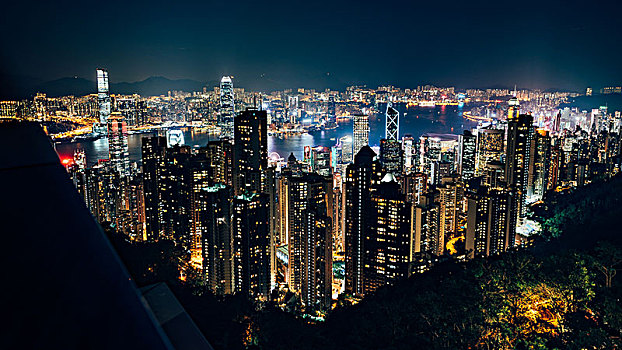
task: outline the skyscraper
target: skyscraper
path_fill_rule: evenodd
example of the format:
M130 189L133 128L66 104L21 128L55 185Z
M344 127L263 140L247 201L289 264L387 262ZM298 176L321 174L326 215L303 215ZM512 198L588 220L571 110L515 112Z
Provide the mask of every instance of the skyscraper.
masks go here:
M210 165L210 173L211 171L210 179L213 185L218 183L233 186L233 145L228 139L221 139L219 140L215 140L209 141L205 147L199 149L199 154L204 154Z
M484 174L487 164L492 161L501 161L504 150L504 130L496 129L488 127L490 128L480 128L477 132L477 159L475 176L481 176Z
M439 237L439 250L434 254L441 255L444 253L445 243L448 242L457 231L459 220L463 211L462 207L462 203L464 196L464 187L462 183L451 177L446 177L442 179L442 184L438 187L439 195L440 216Z
M435 255L444 248L440 238L440 209L438 205L428 200L423 200L420 204L413 208L413 216L412 220L413 228L413 234L412 247L413 255L418 254Z
M353 116L353 154L355 155L365 146L369 145L369 133L370 129L368 116L363 114L358 114Z
M104 163L102 163L90 169L87 169L85 174L86 178L86 193L87 205L91 212L98 222L107 222L114 223L117 215L117 209L118 195L120 188L120 175L116 170Z
M364 294L363 267L364 269L365 239L372 219L371 212L371 198L372 186L376 184L381 180L382 172L382 167L380 163L374 160L376 153L368 146L364 146L356 155L353 163L347 167L345 181L345 232L346 250L345 265L346 292L359 295Z
M551 138L546 130L539 129L535 134L535 139L532 143L533 158L533 162L530 167L528 190L528 194L533 201L542 200L547 189L548 177L549 179L548 172L550 167L551 147Z
M232 78L229 76L223 76L220 83L220 93L219 116L219 124L222 129L221 135L225 137L229 137L233 134L235 110L234 101L234 95Z
M458 148L459 146L457 157L458 155L458 170L464 182L468 181L475 176L476 156L476 138L469 130L465 130L462 135L459 135Z
M299 294L307 310L320 309L330 306L332 275L331 263L332 259L332 239L331 235L332 227L331 214L333 206L333 191L331 178L312 173L300 173L287 171L280 180L280 200L284 205L281 210L281 220L284 224L282 229L286 231L288 246L288 272L287 281L291 290Z
M411 259L412 252L411 247L412 237L411 226L412 218L411 203L407 202L405 196L401 193L400 186L392 174L387 173L380 183L376 184L371 196L370 209L370 226L364 238L363 277L364 284L363 291L367 294L386 284L390 284L400 279L408 277L408 265Z
M564 150L558 145L556 145L551 148L551 154L549 164L548 176L547 181L547 190L553 190L557 188L560 183L562 173L562 169L564 165Z
M336 112L335 99L333 95L330 95L328 99L326 117L327 115L327 122L331 123L335 123L336 121Z
M166 137L153 136L151 137L143 137L141 146L143 170L143 179L145 214L146 234L147 241L153 242L158 240L160 231L159 206L159 191L160 169L160 163L163 159L166 146Z
M386 139L395 141L399 140L399 112L392 106L392 102L388 101L385 116L386 114Z
M517 119L520 113L520 104L518 99L514 95L508 102L509 108L508 106L507 120Z
M253 108L248 108L235 118L234 146L234 189L236 195L241 195L244 191L260 193L262 190L262 172L266 170L268 166L268 160L267 141L268 137L267 130L267 113Z
M109 120L108 118L108 124L109 159L111 166L123 177L130 176L129 151L128 147L127 126L125 121L120 114L115 112Z
M413 171L416 167L418 159L417 154L418 149L416 146L414 139L411 135L405 135L402 139L402 147L404 154L404 172L409 173Z
M310 167L311 171L323 176L332 176L331 157L331 153L329 148L321 146L311 148Z
M222 184L204 187L194 193L193 220L194 231L201 239L202 270L209 288L216 294L233 294L233 275L232 266L233 260L231 229L231 220L232 210L231 206L232 187Z
M401 145L398 140L392 139L382 139L380 142L380 160L386 172L391 173L397 175L401 174L403 170L403 165L404 161L403 152Z
M353 140L352 136L348 135L345 136L339 139L340 140L341 150L341 161L343 164L347 164L352 162L353 160Z
M526 201L528 178L529 163L532 158L530 152L534 131L532 126L533 122L533 116L525 114L513 114L513 118L508 121L505 180L513 194L513 204L511 210L511 226L513 227L522 224L522 220L526 214ZM511 236L511 246L514 246L514 238Z
M505 251L512 246L515 231L511 226L510 220L511 218L510 211L512 203L511 193L505 189L501 188L490 188L486 186L481 186L477 190L467 194L467 222L465 244L465 248L469 257L479 257L499 254Z
M159 176L159 199L160 237L165 237L181 243L188 243L190 228L190 196L192 181L190 167L191 148L189 146L175 147L166 149L163 159L160 163Z
M234 198L232 219L233 231L233 256L234 288L235 292L247 295L253 299L268 300L271 283L270 255L269 206L267 194L251 193L245 193Z
M211 168L207 159L202 154L191 154L189 161L188 172L189 187L188 192L189 212L188 217L190 230L189 236L186 240L187 244L187 248L190 252L190 258L191 264L197 268L202 268L203 257L202 242L203 229L202 224L197 215L203 208L201 208L199 199L203 189L211 185Z
M99 123L102 125L106 125L110 116L111 112L111 101L109 93L108 71L105 69L99 68L96 70L97 74L97 85L99 113Z

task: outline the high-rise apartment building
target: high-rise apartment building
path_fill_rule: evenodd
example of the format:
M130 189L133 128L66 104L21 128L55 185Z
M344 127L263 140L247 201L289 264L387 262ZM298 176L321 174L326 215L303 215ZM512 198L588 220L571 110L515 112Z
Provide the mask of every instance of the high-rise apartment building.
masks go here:
M242 195L245 191L258 193L262 192L262 179L263 173L268 167L268 156L267 143L268 139L267 128L267 115L266 111L259 110L252 108L248 108L235 117L235 122L233 164L234 184L234 188L236 196Z
M270 254L269 209L268 196L263 193L247 193L237 196L233 200L232 229L234 292L244 294L255 300L268 300L271 284L270 268L271 260Z
M368 116L363 114L358 114L353 116L353 154L355 155L365 146L369 145L369 135L370 129Z
M160 201L159 196L160 164L163 158L166 147L166 141L165 137L155 136L150 137L143 137L141 147L144 196L145 213L146 233L147 241L153 242L158 240L160 231L159 206Z
M531 157L531 143L534 137L533 118L531 115L514 113L512 119L508 119L507 144L505 176L505 181L512 192L513 205L511 209L511 226L515 227L521 224L523 219L526 215L526 203L528 183L528 175ZM511 243L511 247L515 244L512 236Z
M512 201L511 194L508 190L501 188L493 189L486 186L481 186L480 188L467 194L467 222L465 242L465 248L469 257L477 257L501 254L513 245L515 231L511 226L511 211Z
M490 128L480 128L477 132L477 158L475 176L481 176L484 174L487 164L493 161L501 162L504 151L504 139L505 135L504 130L497 129L488 127Z
M402 173L404 166L404 160L402 147L398 140L390 139L382 139L380 142L380 161L384 168L386 172L398 175Z
M346 292L359 295L364 294L363 268L364 268L365 242L372 218L371 211L371 198L372 186L378 183L382 178L382 165L374 159L377 154L368 146L364 146L356 155L353 163L347 167L345 178L345 235L346 247L345 266Z
M462 133L464 134L459 135L457 156L458 160L458 172L461 176L463 181L465 182L469 180L475 176L476 160L476 138L470 131L466 130Z
M387 173L371 194L369 227L364 238L363 275L363 290L365 294L373 292L380 287L408 277L408 265L411 260L412 254L411 244L412 240L412 232L411 228L412 216L411 204L401 192L400 186L392 174Z
M282 206L281 220L284 224L287 236L288 250L288 272L287 281L290 289L300 294L306 309L324 309L330 305L332 282L332 236L333 186L331 178L311 173L302 174L289 172L281 179L280 201L287 205Z
M193 217L194 232L201 238L201 259L202 271L209 289L218 294L233 294L233 247L231 225L232 206L231 197L233 192L230 186L219 183L211 186L206 186L195 192L193 200L194 204Z
M113 113L107 124L108 128L109 158L110 164L122 177L126 177L130 176L130 168L128 144L127 125L123 117L118 113Z

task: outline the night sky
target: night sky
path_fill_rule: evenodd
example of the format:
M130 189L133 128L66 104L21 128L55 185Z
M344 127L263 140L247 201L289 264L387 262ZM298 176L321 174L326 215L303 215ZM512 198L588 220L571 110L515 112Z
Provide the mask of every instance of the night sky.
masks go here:
M186 78L211 82L226 74L233 75L240 84L257 90L276 85L289 87L354 84L393 84L406 88L422 83L482 87L502 85L532 88L557 88L583 91L586 86L597 87L622 83L622 46L621 5L613 1L517 1L429 1L423 4L416 1L201 1L146 1L129 3L113 1L12 1L3 5L0 23L1 31L0 74L48 80L76 76L94 80L94 71L97 66L108 67L112 82L141 80L151 76L163 76L173 79Z

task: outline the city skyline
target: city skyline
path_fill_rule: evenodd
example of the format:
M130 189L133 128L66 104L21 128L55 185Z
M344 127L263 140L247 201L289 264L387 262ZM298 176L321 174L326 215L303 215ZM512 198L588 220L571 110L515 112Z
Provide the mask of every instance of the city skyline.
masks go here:
M9 126L31 122L54 148L67 173L63 180L73 182L74 199L82 202L110 239L123 239L123 245L142 251L133 256L140 262L150 259L146 249L159 249L159 255L169 253L166 282L183 289L194 288L200 297L239 298L265 317L275 310L310 324L329 324L333 316L356 309L358 302L372 303L389 290L439 274L447 264L461 264L466 267L530 252L551 229L536 214L544 201L620 179L622 115L618 107L601 106L585 110L569 105L574 98L594 95L593 88L582 93L548 92L512 89L467 89L461 92L453 87L418 86L412 90L383 85L377 88L350 86L345 91L300 89L263 94L237 87L230 76L223 76L218 87L189 92L175 90L159 96L117 95L108 82L108 70L97 68L98 86L89 95L53 97L42 94L22 101L0 101L0 118ZM149 276L157 265L138 267L133 273ZM600 90L603 95L620 95L622 88L616 86ZM274 148L275 139L291 145L290 153ZM262 330L251 324L249 341L265 343L252 333ZM95 144L107 154L94 157ZM550 310L537 317L546 322ZM481 332L479 339L488 339L490 332Z
M508 2L447 0L442 2L359 1L257 2L168 1L39 2L25 1L6 4L0 16L0 46L0 204L8 297L4 299L9 323L0 335L0 348L273 350L310 349L616 349L622 347L622 281L614 276L622 270L622 124L621 3L568 0Z

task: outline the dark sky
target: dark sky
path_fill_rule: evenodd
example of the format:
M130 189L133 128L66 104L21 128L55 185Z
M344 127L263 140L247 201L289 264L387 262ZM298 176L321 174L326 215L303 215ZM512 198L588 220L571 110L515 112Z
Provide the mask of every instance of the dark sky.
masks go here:
M221 75L230 74L247 86L255 88L266 82L297 86L339 83L393 84L406 87L428 82L443 85L473 86L514 85L525 87L583 89L588 85L596 87L622 83L622 6L613 1L431 1L269 1L153 1L131 2L103 1L12 1L3 5L0 21L1 36L0 73L46 79L77 76L94 80L94 69L99 66L108 67L112 81L135 81L156 75L205 81L217 80Z

